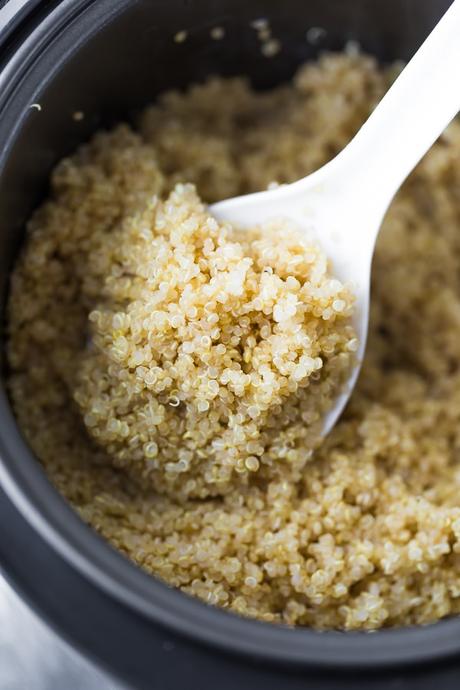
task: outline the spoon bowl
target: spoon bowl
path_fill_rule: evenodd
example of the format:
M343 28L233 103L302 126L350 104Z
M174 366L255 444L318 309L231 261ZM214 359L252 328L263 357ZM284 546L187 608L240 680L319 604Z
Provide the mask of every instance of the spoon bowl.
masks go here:
M341 169L344 158L340 155L322 168L301 181L265 192L251 194L217 203L210 208L217 219L230 222L237 227L253 226L275 219L286 219L305 232L312 242L317 243L332 262L333 276L349 286L356 300L352 318L352 322L359 344L356 356L356 363L346 384L342 387L338 396L324 418L322 432L325 436L336 423L346 404L357 380L365 350L368 326L370 270L371 260L369 243L358 243L347 238L344 227L351 227L354 219L345 215L350 208L349 197ZM363 216L354 220L363 222L369 237L377 234L381 219L369 219L369 223L363 220Z

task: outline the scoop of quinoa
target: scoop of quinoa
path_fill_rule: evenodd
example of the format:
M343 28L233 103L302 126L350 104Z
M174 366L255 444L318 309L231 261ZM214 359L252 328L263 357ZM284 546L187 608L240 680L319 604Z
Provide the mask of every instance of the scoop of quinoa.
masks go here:
M202 497L234 490L253 473L266 478L287 470L298 480L321 429L322 418L350 369L357 340L349 323L353 301L350 292L328 274L327 260L320 250L307 244L300 231L283 221L240 231L218 224L198 198L193 186L178 184L164 202L153 196L102 239L95 260L107 271L101 292L101 302L89 313L91 345L76 364L75 397L90 435L105 448L116 466L128 469L140 481L177 497Z
M382 70L366 56L327 55L301 69L292 83L266 93L255 93L243 79L213 79L182 94L169 92L143 114L137 134L126 126L99 135L54 171L51 199L30 220L25 247L12 276L9 309L9 390L21 428L54 483L85 520L138 565L184 591L245 616L317 628L364 629L429 622L460 611L460 200L460 123L453 123L406 183L388 212L374 261L369 342L362 375L343 418L323 443L315 448L316 417L347 369L354 345L349 323L352 296L332 276L321 251L282 223L244 232L215 224L204 203L298 179L333 157L351 138L388 87L394 70Z

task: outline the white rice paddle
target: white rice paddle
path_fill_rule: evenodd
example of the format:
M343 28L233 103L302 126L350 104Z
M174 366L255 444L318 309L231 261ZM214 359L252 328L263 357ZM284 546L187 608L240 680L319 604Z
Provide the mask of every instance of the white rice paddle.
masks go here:
M460 109L460 0L455 1L406 67L349 145L336 157L322 168L300 181L268 191L242 196L214 204L210 210L217 219L230 222L241 227L254 226L274 218L288 218L316 239L332 263L334 277L352 285L356 299L354 325L359 341L357 361L348 381L325 416L323 434L327 434L340 416L356 381L365 350L368 327L371 265L375 242L386 210L401 184Z

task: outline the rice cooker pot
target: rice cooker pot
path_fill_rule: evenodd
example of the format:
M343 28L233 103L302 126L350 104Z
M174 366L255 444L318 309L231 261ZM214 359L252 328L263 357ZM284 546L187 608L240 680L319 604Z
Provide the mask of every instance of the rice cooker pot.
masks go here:
M348 41L358 41L363 48L385 61L409 58L450 4L449 0L182 0L11 0L0 4L0 302L4 310L8 286L8 276L22 240L25 220L46 193L51 167L100 127L128 118L165 88L181 87L212 74L248 74L257 88L264 89L291 77L298 65L325 49L341 49ZM182 687L283 690L401 689L457 688L460 671L460 617L427 626L367 633L319 632L245 620L192 599L139 571L84 524L52 487L18 430L4 389L5 363L3 359L0 399L0 568L23 599L67 641L135 689L176 690ZM284 48L270 60L262 55L251 22L265 16ZM225 29L224 40L210 40L210 30L217 25ZM187 40L179 44L173 40L178 31L187 31Z

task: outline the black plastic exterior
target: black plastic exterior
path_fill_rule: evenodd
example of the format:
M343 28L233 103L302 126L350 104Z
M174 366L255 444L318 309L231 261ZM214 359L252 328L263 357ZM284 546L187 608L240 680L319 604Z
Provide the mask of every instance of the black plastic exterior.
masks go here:
M249 74L257 87L266 88L291 76L298 64L326 48L340 48L351 38L384 61L410 57L449 4L449 0L237 0L65 0L58 3L30 1L20 4L20 12L4 26L0 17L0 93L0 284L2 309L7 293L9 272L21 242L25 220L46 192L48 175L54 163L100 126L130 116L162 90L202 79L210 73ZM235 689L243 688L335 690L359 687L400 690L457 687L460 674L460 619L447 620L428 627L366 633L319 633L248 621L207 606L167 587L139 571L86 527L52 487L20 435L3 389L0 395L0 567L19 592L61 635L115 674L128 680L134 687L173 690L184 687ZM269 61L261 55L250 21L262 16L268 16L274 31L285 47L279 56ZM328 33L315 48L304 39L307 28L322 26ZM227 28L224 41L210 41L209 30L216 24ZM187 28L189 39L179 46L172 40L175 32ZM73 112L84 111L84 120L74 121Z

